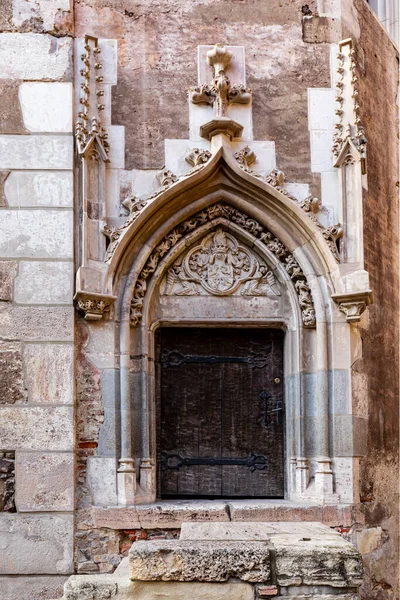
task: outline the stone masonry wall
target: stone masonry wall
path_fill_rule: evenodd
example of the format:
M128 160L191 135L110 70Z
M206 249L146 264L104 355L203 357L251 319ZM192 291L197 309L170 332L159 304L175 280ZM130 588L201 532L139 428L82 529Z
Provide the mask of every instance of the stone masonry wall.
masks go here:
M61 0L56 3L46 1L6 0L0 7L0 365L0 523L1 552L0 561L0 596L2 600L45 600L60 596L64 582L73 570L74 445L74 398L73 365L74 317L72 304L74 271L73 262L73 228L72 47L72 2ZM15 455L15 494L12 489L9 464Z
M367 4L361 0L346 0L343 4L343 37L353 37L356 41L357 54L360 115L368 141L368 187L364 189L364 247L366 268L369 273L375 300L361 326L363 357L353 365L353 395L358 414L369 418L365 455L360 462L360 498L365 520L363 527L356 525L354 529L360 551L364 554L365 581L361 591L363 597L386 600L398 597L399 473L398 457L399 443L399 291L398 205L399 165L397 128L398 118L398 53L381 25L373 16Z

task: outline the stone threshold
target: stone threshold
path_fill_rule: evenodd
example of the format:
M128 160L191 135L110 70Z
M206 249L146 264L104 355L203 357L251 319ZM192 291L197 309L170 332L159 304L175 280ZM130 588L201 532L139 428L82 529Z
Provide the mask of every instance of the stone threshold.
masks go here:
M168 501L164 500L155 503L126 507L93 507L92 511L94 528L123 529L170 529L181 528L183 522L252 522L305 521L312 522L317 521L331 527L349 527L355 522L363 523L363 517L357 504L318 505L281 500L183 500Z

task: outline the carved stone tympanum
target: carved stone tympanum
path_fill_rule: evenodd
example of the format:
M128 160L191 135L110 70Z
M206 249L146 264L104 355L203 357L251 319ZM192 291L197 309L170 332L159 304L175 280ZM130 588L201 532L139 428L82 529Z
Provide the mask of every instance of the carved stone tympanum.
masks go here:
M166 295L175 295L182 296L210 294L219 296L239 293L244 296L258 296L271 294L281 295L274 275L265 265L261 265L257 257L247 248L239 244L235 237L219 227L216 231L205 236L200 244L189 250L183 258L179 259L168 272L165 291Z

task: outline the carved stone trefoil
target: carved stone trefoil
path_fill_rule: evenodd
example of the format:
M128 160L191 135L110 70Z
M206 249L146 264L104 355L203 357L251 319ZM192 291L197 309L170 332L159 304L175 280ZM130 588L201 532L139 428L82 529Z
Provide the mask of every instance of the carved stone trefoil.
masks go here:
M135 285L131 302L130 320L132 326L137 326L141 322L143 304L150 278L157 268L161 259L185 236L201 226L216 219L234 223L261 241L271 253L273 253L282 264L292 280L297 294L304 327L315 327L316 319L312 296L306 277L297 261L281 241L254 219L249 217L241 211L227 204L219 203L206 208L180 224L167 234L150 255L138 277ZM224 242L221 237L211 244L215 246L221 245L221 260L225 260L228 253L225 233ZM198 281L201 285L202 276L197 272ZM216 285L208 283L208 287L213 290ZM233 278L228 268L229 281ZM264 271L267 283L269 279ZM174 273L179 278L180 273ZM218 283L219 286L228 284Z
M101 294L90 292L77 292L74 299L77 310L84 314L84 319L94 321L101 320L106 313L110 311L116 299L115 296Z
M366 291L352 292L341 294L336 294L332 295L332 299L338 304L340 310L346 317L346 321L349 323L354 323L360 321L361 316L369 305L373 303L373 299L371 289Z
M227 117L226 112L228 107L233 104L249 104L251 100L251 91L242 84L231 85L229 78L226 74L226 70L230 67L232 59L232 53L227 50L222 44L216 44L213 49L207 53L207 63L214 68L214 78L210 85L206 84L190 88L189 93L191 101L195 104L214 106L214 119L201 127L200 132L202 136L208 139L219 133L226 133L231 139L240 137L244 128L239 124Z

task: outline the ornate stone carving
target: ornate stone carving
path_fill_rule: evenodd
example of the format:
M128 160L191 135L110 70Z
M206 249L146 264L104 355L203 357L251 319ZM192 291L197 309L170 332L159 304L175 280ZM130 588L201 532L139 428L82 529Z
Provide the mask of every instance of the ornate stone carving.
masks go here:
M74 298L77 310L83 312L85 320L95 320L93 321L101 320L105 313L109 312L116 298L115 297L101 294L85 292L77 292Z
M249 104L251 100L251 91L242 84L238 84L232 85L226 73L232 61L232 54L222 44L216 44L213 49L207 53L207 63L214 68L215 77L210 85L206 84L190 88L189 93L191 101L195 104L214 106L214 119L200 128L201 136L209 139L214 135L221 132L227 133L231 137L239 137L243 131L243 127L237 123L226 117L226 111L229 105L234 104Z
M157 173L157 179L162 187L169 187L178 181L178 177L171 172L170 170L166 169L162 170Z
M234 154L234 156L237 161L239 165L244 171L252 174L254 176L259 177L261 176L257 174L250 168L256 161L256 156L253 150L252 151L248 145L246 147L239 151Z
M198 148L194 148L189 152L185 158L186 162L193 167L203 166L212 156L210 151Z
M281 295L274 275L265 265L261 265L257 257L247 248L239 244L234 236L220 228L205 236L200 244L191 249L169 269L166 279L165 294L183 296L208 294L220 296L231 295L236 292L246 296L262 296L270 294Z
M355 52L351 38L347 39L339 44L339 53L337 54L338 64L337 72L339 77L336 86L337 90L336 101L339 105L335 112L337 116L337 121L335 125L336 132L334 136L334 141L332 151L336 158L336 162L334 166L339 166L354 163L354 157L351 151L351 146L358 152L361 163L362 173L366 173L366 148L367 142L363 128L360 124L357 83L358 79L356 72Z
M343 230L340 224L336 224L331 226L325 227L320 223L316 215L321 210L321 200L310 195L301 201L299 201L284 188L285 176L283 172L276 169L273 169L266 177L266 182L268 183L277 189L287 197L298 204L307 214L310 219L317 225L321 232L337 262L340 262L340 256L337 241L343 237Z
M217 203L197 213L192 217L184 221L165 236L158 246L152 252L139 275L136 282L131 303L131 324L136 327L141 320L143 303L147 288L147 282L156 269L161 259L176 245L178 241L198 227L214 220L224 218L227 222L232 221L257 238L274 254L283 265L293 282L299 298L300 309L302 314L303 323L305 327L314 327L316 322L311 293L305 276L296 260L281 241L254 219L250 218L243 212L227 204ZM302 282L302 284L296 287L296 282Z
M360 321L361 316L366 309L373 301L371 289L366 291L352 292L332 295L332 299L338 304L340 310L346 317L346 322L352 323Z
M85 53L80 57L85 66L80 72L84 79L84 82L80 84L84 95L79 99L82 108L78 115L75 130L75 134L79 156L87 155L92 159L96 160L101 157L103 160L108 161L109 144L107 140L108 135L105 129L101 124L100 112L105 108L99 99L104 95L104 91L98 86L104 79L98 72L103 67L99 61L99 57L101 50L98 46L98 39L87 35L85 38ZM94 142L97 142L97 148L92 148Z

